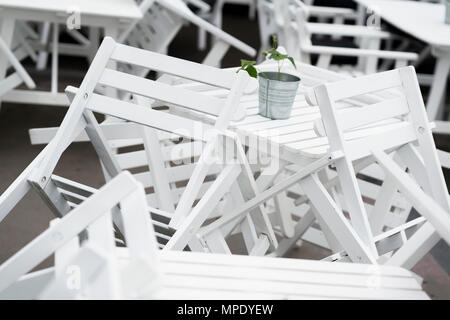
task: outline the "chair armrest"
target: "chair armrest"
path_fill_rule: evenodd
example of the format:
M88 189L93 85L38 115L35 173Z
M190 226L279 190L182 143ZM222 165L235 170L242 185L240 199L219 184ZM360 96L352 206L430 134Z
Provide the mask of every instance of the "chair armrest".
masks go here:
M353 9L345 8L330 7L314 6L309 6L308 8L308 12L309 16L321 17L325 17L333 18L337 16L342 16L346 18L349 18L356 19L357 15L357 14Z
M294 0L297 6L306 7L308 11L309 16L333 18L337 16L342 16L346 18L352 18L357 19L357 13L355 10L348 8L332 7L322 6L308 5L304 4L301 0ZM295 6L292 6L290 10L294 10Z
M315 23L308 23L307 26L308 31L313 34L321 34L332 35L347 36L367 38L375 38L386 39L391 38L392 35L388 32L366 27L366 26L345 25L339 24Z
M417 53L405 52L390 51L367 49L343 48L338 47L318 46L304 46L300 49L307 53L317 54L336 55L342 56L365 57L375 57L385 59L401 60L412 61L416 60L418 57Z

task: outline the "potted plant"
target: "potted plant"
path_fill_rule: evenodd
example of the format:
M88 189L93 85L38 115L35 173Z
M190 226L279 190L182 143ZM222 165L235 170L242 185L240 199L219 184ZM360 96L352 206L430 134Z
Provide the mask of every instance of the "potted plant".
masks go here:
M277 61L277 72L258 72L255 65L257 61L241 60L241 67L237 72L242 70L247 72L251 77L259 79L259 115L273 119L285 119L289 118L291 113L293 104L300 81L298 77L293 75L281 72L281 70L286 60L287 60L296 68L295 62L293 58L287 54L280 53L277 49L277 41L276 36L273 36L273 47L269 50L262 53L267 59Z

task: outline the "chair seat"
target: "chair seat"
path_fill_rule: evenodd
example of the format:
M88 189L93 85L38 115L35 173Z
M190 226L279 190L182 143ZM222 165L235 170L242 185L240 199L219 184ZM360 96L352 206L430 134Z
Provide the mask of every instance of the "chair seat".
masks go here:
M159 255L163 274L162 289L156 292L156 298L183 299L187 297L200 299L204 298L215 299L237 298L292 299L428 299L413 273L399 267L382 266L378 267L359 264L333 263L318 261L230 255L208 254L192 252L159 251ZM120 256L126 260L127 248L117 248Z

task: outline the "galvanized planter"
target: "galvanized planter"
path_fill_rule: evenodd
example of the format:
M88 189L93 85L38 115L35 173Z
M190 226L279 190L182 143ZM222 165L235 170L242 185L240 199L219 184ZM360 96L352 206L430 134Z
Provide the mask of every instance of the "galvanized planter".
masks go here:
M300 78L290 74L282 73L280 75L280 82L278 79L278 72L265 72L258 75L259 81L259 114L265 117L273 119L285 119L289 118L291 113L293 104L300 81Z
M450 24L450 0L444 0L444 2L446 10L445 22L446 24Z

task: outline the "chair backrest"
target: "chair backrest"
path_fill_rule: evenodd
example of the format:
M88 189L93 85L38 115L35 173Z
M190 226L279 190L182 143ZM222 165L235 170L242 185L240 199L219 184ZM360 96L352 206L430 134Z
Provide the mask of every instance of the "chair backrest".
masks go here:
M111 89L146 97L157 101L217 117L213 128L217 130L226 130L229 122L234 116L242 117L246 115L237 108L240 96L245 88L248 77L242 73L236 74L232 72L198 64L167 56L119 44L110 38L105 38L86 76L72 101L71 106L54 139L50 144L50 154L41 166L41 177L36 177L39 185L46 185L43 172L52 172L58 158L72 139L77 127L81 129L87 124L83 115L87 112L94 112L101 113L164 131L174 133L189 139L204 141L209 140L206 136L212 127L186 118L159 111L94 92L95 88L101 88L103 92L107 92ZM223 99L213 97L181 88L176 88L169 85L111 69L106 66L112 62L118 64L131 64L162 73L210 84L228 92ZM109 163L104 163L111 176L115 176L118 165L111 159ZM91 140L103 141L103 136ZM91 120L96 122L95 118L90 117L87 123ZM94 124L94 128L98 129L98 124ZM98 132L93 134L99 136Z
M4 193L0 198L0 217L4 218L16 204L33 186L57 216L63 216L72 210L73 196L61 189L53 175L53 171L66 148L85 130L101 160L104 170L109 177L114 177L125 168L131 167L152 151L145 141L150 128L198 142L215 143L219 132L225 133L229 123L238 112L239 101L249 78L245 72L237 74L233 71L214 68L119 44L110 38L105 38L79 89L69 88L69 95L73 99L66 116L51 142ZM128 131L127 139L133 136L144 140L146 153L141 153L139 157L116 157L98 123L93 112L104 114L146 127ZM219 98L143 78L108 68L109 63L119 63L133 64L159 72L204 83L217 88L224 93ZM181 116L115 98L116 91L126 92L164 104L212 117L215 121L210 125ZM161 232L162 244L167 241L171 234L166 222L171 219L164 214L159 216L155 223L160 223L162 228ZM198 169L207 176L207 171L214 167L203 162L200 164L208 169ZM146 186L151 186L152 180L148 180L148 174L142 174L141 179L147 182ZM185 213L193 204L188 202L180 211ZM199 191L189 193L189 197L194 201ZM182 178L186 178L186 170L181 173ZM120 220L114 219L115 224L120 226ZM174 178L173 183L180 179L179 171L178 178ZM198 167L194 164L191 169Z
M330 147L330 151L343 150L349 160L356 160L372 155L373 150L391 151L407 144L419 154L428 173L421 183L425 190L440 203L443 208L449 208L448 194L443 175L439 163L429 121L427 117L416 74L413 67L405 67L399 69L361 77L323 84L314 89L314 97L318 103L322 117L322 121L316 124L317 132L321 132L327 135ZM389 91L385 98L373 103L360 105L355 107L339 108L337 103L357 97L368 95L378 94L384 91Z
M130 264L127 268L133 268L147 269L148 279L157 281L158 269L157 249L154 232L148 216L147 206L142 186L127 172L123 172L96 192L63 218L53 221L50 227L8 260L0 266L0 292L7 289L51 254L55 254L55 265L50 283L43 287L38 297L45 298L76 298L83 293L92 294L91 298L123 298L123 289L135 286L134 290L147 287L142 283L136 287L137 281L130 286L130 283L121 283L120 271L125 266L119 266L116 261L116 248L111 218L111 211L118 210L124 225L124 239L129 251ZM81 276L79 288L68 288L67 283L73 273L69 271L75 266L79 269L77 274ZM99 277L97 273L108 273L109 277Z

